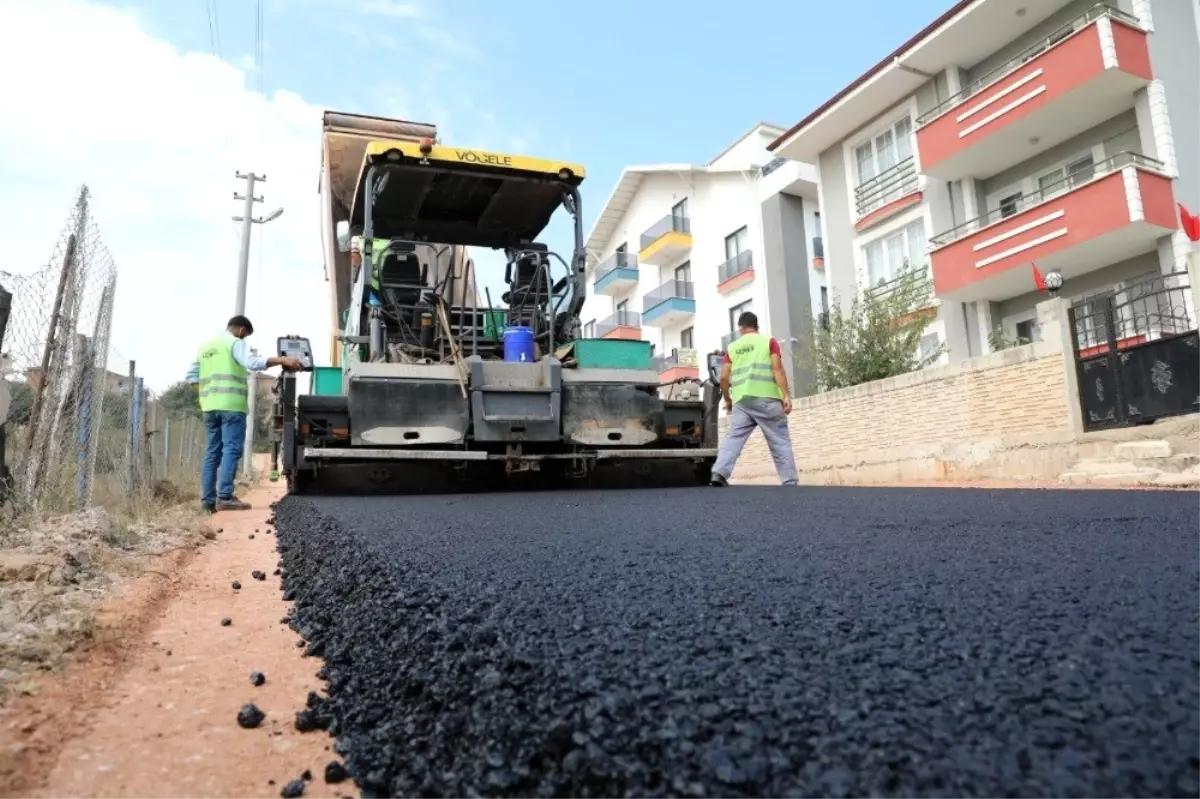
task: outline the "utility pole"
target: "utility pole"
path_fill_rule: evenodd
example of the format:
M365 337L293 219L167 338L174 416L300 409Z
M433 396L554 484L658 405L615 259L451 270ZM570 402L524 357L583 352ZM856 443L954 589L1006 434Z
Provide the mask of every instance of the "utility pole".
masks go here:
M238 172L235 177L246 180L245 195L234 194L234 200L244 200L243 215L233 217L233 221L242 223L237 291L235 303L235 315L244 315L245 311L249 264L251 233L254 224L264 224L278 218L284 210L280 207L263 217L253 217L254 202L263 202L263 197L254 197L254 189L256 182L266 182L266 176L251 172L245 174ZM248 408L246 432L243 456L243 472L248 479L253 477L252 463L256 405L257 382L256 373L250 372L248 383Z
M244 196L234 193L234 200L244 200L244 209L241 217L234 217L234 221L242 221L241 241L237 290L234 315L245 315L245 309L252 225L254 221L253 214L253 202L262 202L263 198L254 196L255 182L266 182L266 176L259 176L252 172L245 174L238 172L235 177L246 180L246 188Z

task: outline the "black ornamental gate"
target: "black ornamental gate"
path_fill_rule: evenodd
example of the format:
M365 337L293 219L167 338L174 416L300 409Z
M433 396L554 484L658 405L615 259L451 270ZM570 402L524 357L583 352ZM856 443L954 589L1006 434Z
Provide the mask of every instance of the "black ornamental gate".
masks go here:
M1118 289L1086 298L1070 306L1069 317L1079 383L1079 395L1084 429L1088 431L1150 423L1164 417L1200 412L1200 343L1187 272L1154 275Z

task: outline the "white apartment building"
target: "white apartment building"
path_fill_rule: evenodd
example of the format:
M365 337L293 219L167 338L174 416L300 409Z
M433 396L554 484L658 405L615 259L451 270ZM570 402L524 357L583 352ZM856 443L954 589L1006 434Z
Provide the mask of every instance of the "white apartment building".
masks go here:
M963 0L771 144L769 149L785 158L818 165L823 246L828 253L831 291L845 303L859 292L893 279L904 260L929 266L935 297L936 318L927 334L946 342L951 361L989 352L988 333L998 327L1011 337L1039 339L1035 306L1040 299L1031 267L1063 277L1062 295L1087 307L1088 296L1116 297L1133 283L1183 270L1189 245L1180 227L1177 203L1200 212L1200 5L1190 0L1118 0L1110 5L1087 0Z
M586 240L589 259L586 299L583 314L585 337L645 340L651 343L663 381L702 374L707 353L723 349L735 335L737 315L749 309L757 313L761 329L780 340L794 394L802 395L810 383L793 354L811 337L813 323L828 301L814 167L769 155L766 145L783 133L782 127L758 123L706 165L666 164L625 168Z

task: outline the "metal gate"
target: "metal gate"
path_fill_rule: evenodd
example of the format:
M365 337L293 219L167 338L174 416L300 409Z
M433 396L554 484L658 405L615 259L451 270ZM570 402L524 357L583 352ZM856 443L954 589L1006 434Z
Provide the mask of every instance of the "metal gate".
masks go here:
M1187 272L1155 275L1079 301L1068 310L1079 383L1079 396L1084 429L1088 431L1150 423L1157 419L1200 411L1200 343Z

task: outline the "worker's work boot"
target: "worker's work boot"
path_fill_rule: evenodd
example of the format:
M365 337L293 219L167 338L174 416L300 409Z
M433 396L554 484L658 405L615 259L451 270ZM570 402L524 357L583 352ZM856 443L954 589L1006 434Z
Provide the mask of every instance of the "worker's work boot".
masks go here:
M218 499L216 505L217 511L224 511L247 510L251 508L251 505L235 497L227 499Z
M719 487L727 487L729 482L721 475L714 472L711 476L709 484L710 486Z
M216 508L215 504L211 503L202 503L201 512L207 515L210 515L216 512Z

